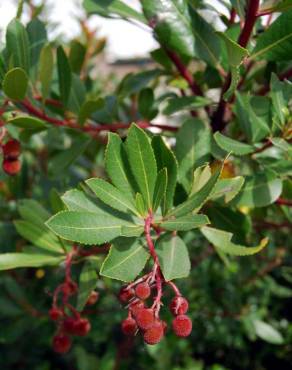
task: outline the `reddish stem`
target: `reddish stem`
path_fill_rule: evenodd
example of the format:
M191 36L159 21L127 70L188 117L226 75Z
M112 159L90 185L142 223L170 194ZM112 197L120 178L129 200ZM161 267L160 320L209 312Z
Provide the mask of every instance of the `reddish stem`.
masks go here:
M276 201L276 203L280 205L284 205L287 206L292 207L292 200L290 200L282 198L278 198Z

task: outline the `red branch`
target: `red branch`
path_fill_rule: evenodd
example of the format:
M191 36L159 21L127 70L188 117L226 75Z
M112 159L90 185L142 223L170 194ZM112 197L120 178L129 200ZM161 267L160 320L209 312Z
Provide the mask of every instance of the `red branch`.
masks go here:
M282 205L283 205L287 206L292 207L292 200L285 199L281 198L278 198L276 201L277 204Z

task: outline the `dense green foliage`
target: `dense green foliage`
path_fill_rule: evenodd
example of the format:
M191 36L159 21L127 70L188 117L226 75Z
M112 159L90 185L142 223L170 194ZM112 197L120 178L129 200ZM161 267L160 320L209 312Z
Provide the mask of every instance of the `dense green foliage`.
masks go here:
M292 84L292 1L219 1L222 11L204 0L141 0L141 11L134 10L119 0L84 0L83 5L87 15L80 23L82 31L79 38L65 44L58 40L48 40L44 11L45 5L33 6L31 1L20 1L16 18L9 23L0 54L0 139L2 167L0 174L0 282L1 332L0 364L3 369L55 370L162 369L185 370L288 369L292 361L291 287L292 273L289 233L292 225ZM131 283L144 274L152 276L157 295L162 294L162 302L154 295L154 308L169 325L172 319L167 307L172 297L171 284L188 299L193 331L187 339L177 338L169 329L161 342L154 346L147 346L139 336L124 337L119 324L128 315L116 297L123 283ZM150 29L160 46L151 55L152 67L127 75L119 82L114 76L105 76L98 64L106 42L88 30L87 20L91 14L123 19ZM75 338L71 351L63 356L52 351L51 344L56 328L48 314L55 296L69 283L78 282L78 291L64 293L63 302L66 312L85 315L91 321L91 330L85 338ZM87 302L92 290L99 292L98 302L90 307ZM210 13L225 31L219 33L210 20ZM31 19L25 25L22 15L24 9L30 9Z

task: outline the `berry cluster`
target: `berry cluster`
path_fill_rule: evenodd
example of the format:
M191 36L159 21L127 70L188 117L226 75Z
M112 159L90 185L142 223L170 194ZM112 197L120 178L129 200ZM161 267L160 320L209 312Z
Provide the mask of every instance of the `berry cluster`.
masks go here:
M2 144L3 160L2 167L5 173L6 173L11 176L18 174L21 168L21 163L19 159L19 157L21 153L21 147L19 141L14 139L9 139L3 146Z
M71 336L86 336L89 332L91 328L91 324L87 318L82 317L80 313L69 303L69 299L78 292L78 286L71 278L71 267L72 259L76 254L76 249L73 249L72 253L68 253L66 260L66 272L65 281L56 288L53 295L53 305L49 312L49 316L52 321L56 322L57 326L57 330L52 342L54 351L60 353L65 353L70 350L72 343ZM92 291L86 303L87 306L95 304L99 297L98 292Z
M157 297L151 307L147 307L145 300L151 297L152 288L155 286L155 282L153 285L153 272L135 282L124 287L120 290L119 297L120 301L125 304L128 304L128 316L122 323L122 330L125 335L133 336L140 330L146 343L151 345L156 344L161 341L167 329L167 325L165 321L161 320L159 316L160 307L161 303L158 304ZM189 317L185 315L188 310L188 301L183 297L182 297L177 288L173 283L168 283L175 291L176 295L172 300L169 307L171 312L175 317L172 323L172 328L175 334L179 337L186 337L190 335L192 328L192 323Z

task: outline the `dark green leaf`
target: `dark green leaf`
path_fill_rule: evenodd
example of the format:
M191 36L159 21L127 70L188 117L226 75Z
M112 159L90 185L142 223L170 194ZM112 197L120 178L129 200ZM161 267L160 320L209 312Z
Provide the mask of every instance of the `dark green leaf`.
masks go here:
M81 271L79 279L79 285L77 301L77 307L76 307L78 311L82 311L89 297L91 292L96 288L98 276L92 262L91 261L87 261L84 265Z
M30 55L31 65L33 66L37 64L39 60L40 54L43 47L46 44L47 40L47 34L45 26L43 22L36 18L34 18L29 22L27 26L27 30L30 46Z
M78 117L78 121L82 126L88 118L91 118L91 116L94 112L103 108L104 108L105 104L104 100L101 98L99 98L94 100L90 99L85 101L80 108L79 114Z
M178 111L184 110L188 110L201 108L211 103L211 100L207 98L198 96L185 96L187 97L183 97L169 98L167 101L167 105L163 111L164 114L169 115L170 115Z
M73 40L70 45L69 60L72 72L77 73L75 74L80 74L84 61L86 53L86 47L78 41L77 40Z
M204 215L200 214L196 215L189 215L172 219L166 220L160 223L158 225L164 229L171 231L186 231L201 227L206 225L210 223L208 217Z
M214 138L216 142L221 148L227 152L231 152L237 155L244 155L249 154L255 151L255 149L252 145L246 144L228 137L223 135L222 135L219 131L214 134Z
M62 47L60 45L57 49L57 64L58 74L59 90L62 102L66 105L68 101L70 95L72 80L71 70L69 62L67 57Z
M28 84L28 77L26 73L23 69L19 68L14 68L7 72L5 76L4 75L3 86L3 90L6 95L11 99L16 100L23 100L25 97L27 92Z
M153 211L155 212L158 208L163 199L166 195L167 183L167 168L163 168L163 169L159 171L157 175L156 182L154 190L153 201Z
M54 57L52 48L49 43L42 48L42 49L40 53L39 70L39 77L41 85L42 97L44 100L48 97L50 90L52 80L54 64Z

